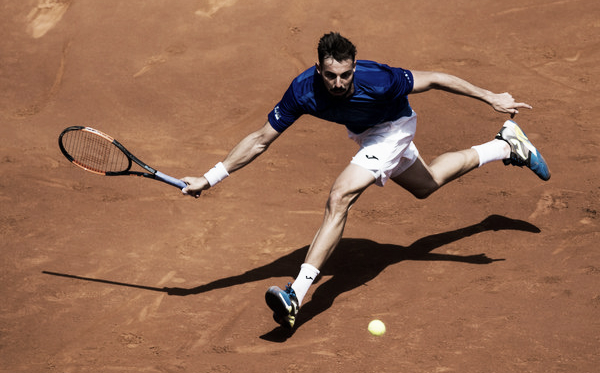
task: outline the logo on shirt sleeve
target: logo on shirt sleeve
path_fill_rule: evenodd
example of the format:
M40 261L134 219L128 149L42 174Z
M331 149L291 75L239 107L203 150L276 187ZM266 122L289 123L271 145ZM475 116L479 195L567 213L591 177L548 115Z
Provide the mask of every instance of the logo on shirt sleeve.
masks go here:
M279 106L278 104L274 109L275 118L279 121L281 117Z

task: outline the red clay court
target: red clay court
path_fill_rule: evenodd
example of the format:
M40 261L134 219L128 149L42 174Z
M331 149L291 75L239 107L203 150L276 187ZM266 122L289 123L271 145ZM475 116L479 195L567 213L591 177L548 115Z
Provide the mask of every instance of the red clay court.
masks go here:
M1 252L0 372L397 372L426 373L537 372L594 373L600 365L600 184L598 119L600 112L600 2L595 0L419 1L282 1L203 0L155 1L24 0L4 2L0 9L0 212ZM515 118L548 161L553 177L544 184L531 171L494 163L478 169L424 200L417 200L395 185L369 188L351 211L344 238L305 300L296 331L288 336L275 324L263 298L269 285L285 286L296 274L322 217L329 187L357 150L343 127L305 116L276 141L267 153L195 201L166 184L133 177L103 177L86 173L66 161L58 149L57 136L66 126L92 126L115 137L145 162L172 176L201 175L217 162L245 135L260 127L293 78L315 62L318 37L335 29L356 43L359 57L413 70L434 70L452 73L490 90L509 93L534 107ZM506 118L479 101L440 92L409 97L420 118L415 142L426 161L445 151L462 149L492 139ZM384 320L388 332L382 337L371 336L366 329L371 319Z

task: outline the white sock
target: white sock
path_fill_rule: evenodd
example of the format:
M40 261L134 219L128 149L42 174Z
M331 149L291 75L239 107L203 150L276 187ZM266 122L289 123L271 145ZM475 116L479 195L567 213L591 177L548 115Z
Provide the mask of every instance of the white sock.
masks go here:
M307 263L301 265L300 273L292 285L292 288L296 294L298 301L300 307L305 296L313 282L316 278L320 272L317 268Z
M487 163L494 161L506 159L510 157L510 145L504 140L495 139L486 143L472 147L472 149L476 150L479 156L479 167Z

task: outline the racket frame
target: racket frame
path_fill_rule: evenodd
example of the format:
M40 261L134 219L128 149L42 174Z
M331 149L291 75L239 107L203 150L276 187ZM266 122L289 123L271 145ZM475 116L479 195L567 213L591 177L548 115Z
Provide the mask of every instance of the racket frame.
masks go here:
M60 149L63 155L73 164L87 171L101 175L110 176L131 175L144 177L158 180L182 189L188 185L183 181L165 174L149 166L131 153L122 144L112 137L100 131L90 127L80 126L70 126L62 131L58 140ZM78 161L71 156L65 148L63 144L63 136L67 133L72 131L84 131L92 133L103 138L117 147L127 158L128 164L125 170L116 172L112 171L102 171L94 169ZM135 171L131 171L132 161L148 172Z

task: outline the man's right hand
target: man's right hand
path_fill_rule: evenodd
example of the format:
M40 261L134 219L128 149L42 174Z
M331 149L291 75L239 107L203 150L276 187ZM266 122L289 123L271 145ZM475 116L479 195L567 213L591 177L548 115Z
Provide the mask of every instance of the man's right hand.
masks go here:
M192 177L188 176L181 179L182 181L186 182L187 186L181 190L184 195L189 195L197 199L201 194L202 191L208 189L210 186L206 178L202 177Z

